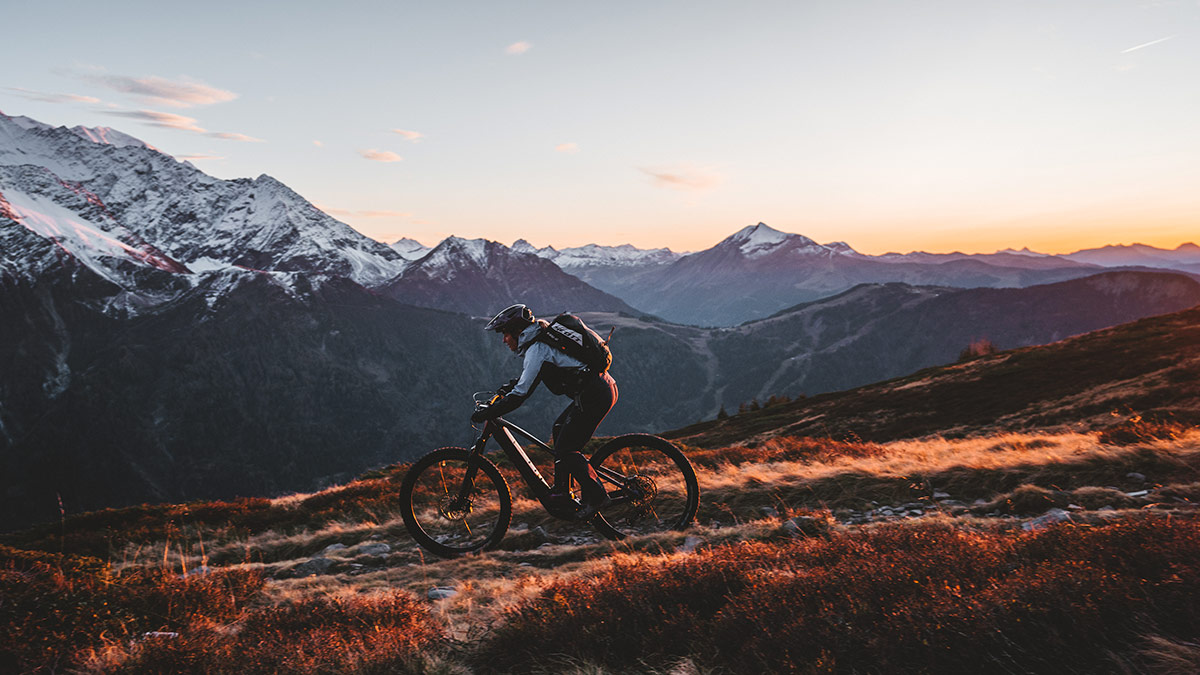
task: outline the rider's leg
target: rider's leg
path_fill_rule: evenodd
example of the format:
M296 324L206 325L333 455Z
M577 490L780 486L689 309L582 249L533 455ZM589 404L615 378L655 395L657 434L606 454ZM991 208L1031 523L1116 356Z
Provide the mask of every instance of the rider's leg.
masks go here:
M615 383L609 375L605 374L598 377L589 378L580 394L559 417L555 424L556 484L563 485L559 481L560 470L564 469L580 483L584 504L595 504L605 500L606 492L596 473L581 451L614 404L618 395Z

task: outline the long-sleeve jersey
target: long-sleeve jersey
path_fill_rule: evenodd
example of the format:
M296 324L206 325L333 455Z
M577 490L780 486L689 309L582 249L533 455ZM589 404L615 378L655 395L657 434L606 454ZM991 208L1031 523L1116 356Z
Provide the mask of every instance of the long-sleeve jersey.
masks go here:
M495 417L503 415L519 407L543 379L547 378L547 386L555 393L567 393L559 390L560 386L552 385L551 382L561 383L566 379L563 375L577 375L586 368L583 362L568 355L536 339L543 326L540 322L536 322L519 334L517 354L523 357L523 369L511 391L488 408L487 417Z

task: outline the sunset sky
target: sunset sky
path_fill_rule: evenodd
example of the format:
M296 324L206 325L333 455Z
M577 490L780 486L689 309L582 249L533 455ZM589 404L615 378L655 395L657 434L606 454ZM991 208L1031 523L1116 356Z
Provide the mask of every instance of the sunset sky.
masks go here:
M1200 0L921 0L542 2L139 2L5 3L0 111L53 124L115 127L223 179L270 174L362 233L388 243L406 235L430 246L449 234L563 247L593 242L697 251L756 221L825 242L844 241L865 254L909 250L984 252L1024 246L1051 253L1133 241L1169 248L1200 238Z

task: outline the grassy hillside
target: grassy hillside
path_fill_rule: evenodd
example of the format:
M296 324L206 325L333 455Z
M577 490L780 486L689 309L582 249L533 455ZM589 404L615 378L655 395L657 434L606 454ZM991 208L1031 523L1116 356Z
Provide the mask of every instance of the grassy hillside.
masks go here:
M394 497L405 466L395 466L323 492L280 498L138 507L77 515L35 529L0 536L0 630L13 638L0 643L0 672L429 673L507 672L582 673L936 672L1179 673L1200 671L1200 441L1194 383L1178 375L1196 367L1195 309L1036 349L1012 351L842 395L777 405L677 432L697 469L703 495L696 525L686 532L609 543L584 526L552 521L517 487L513 527L497 551L454 561L434 560L415 547L399 519ZM809 417L851 415L855 425L818 427ZM1091 404L1124 393L1123 405L1104 410ZM957 393L947 400L929 393L943 387Z

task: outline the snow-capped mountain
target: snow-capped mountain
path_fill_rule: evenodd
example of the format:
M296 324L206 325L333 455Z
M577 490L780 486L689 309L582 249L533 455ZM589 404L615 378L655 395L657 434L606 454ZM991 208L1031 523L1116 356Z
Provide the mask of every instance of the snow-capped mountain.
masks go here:
M390 244L391 248L399 253L404 260L413 261L425 256L431 249L431 247L426 246L415 240L407 237L403 238Z
M1096 273L1099 267L1059 258L1004 253L987 256L918 253L877 256L862 255L843 242L825 245L799 234L785 233L760 223L742 228L709 249L686 255L668 264L611 275L586 277L590 283L648 312L672 321L702 325L725 326L767 316L791 306L835 295L862 283L890 283L960 287L1019 287L1065 280Z
M514 252L531 253L553 261L566 271L571 272L582 268L599 267L631 267L669 263L679 258L681 254L673 252L668 248L642 249L626 244L615 246L606 246L594 244L557 250L552 246L537 248L524 239L518 239L511 247Z
M120 132L105 128L53 127L25 118L0 115L0 197L4 200L7 219L55 242L63 251L116 283L129 282L120 269L129 265L147 265L176 273L199 272L234 267L265 271L296 271L345 276L365 285L377 285L397 275L406 263L396 250L364 236L326 214L269 175L251 179L220 180Z
M422 257L414 261L394 280L383 286L381 290L391 297L413 305L458 311L478 316L490 315L508 305L519 302L529 305L539 314L567 311L636 311L625 302L593 287L564 271L553 262L533 253L519 251L497 242L483 239L467 239L451 236L441 242Z

